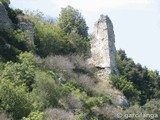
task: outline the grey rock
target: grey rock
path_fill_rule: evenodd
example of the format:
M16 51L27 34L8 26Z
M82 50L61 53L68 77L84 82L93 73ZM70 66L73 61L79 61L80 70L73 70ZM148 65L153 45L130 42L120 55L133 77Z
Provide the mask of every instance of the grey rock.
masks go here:
M32 22L24 21L18 21L18 25L17 23L18 28L24 31L27 31L28 32L28 36L33 43L34 45L34 32L35 34L34 29L34 24Z
M129 105L129 103L125 96L118 95L117 97L118 105L120 105L122 107L128 107Z
M111 21L108 16L101 15L100 19L95 23L94 30L92 35L93 37L90 42L91 44L91 58L89 60L89 64L92 64L98 69L96 73L99 79L103 80L107 80L108 79L110 74L118 74L118 71L116 65L116 54L115 41L115 37L113 29L113 26Z
M3 4L0 2L0 31L5 30L12 29L13 28L13 24L8 15L8 13Z

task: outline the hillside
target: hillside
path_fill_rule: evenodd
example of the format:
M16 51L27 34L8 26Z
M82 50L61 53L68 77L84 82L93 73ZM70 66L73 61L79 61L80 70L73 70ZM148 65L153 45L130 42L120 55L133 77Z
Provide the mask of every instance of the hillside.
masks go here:
M88 34L88 27L84 18L78 10L70 6L62 9L58 20L45 18L42 13L29 11L25 12L19 9L13 9L9 7L9 0L0 0L0 120L125 120L141 120L160 119L160 76L158 71L154 71L135 63L131 58L128 58L124 50L120 50L116 51L114 43L115 41L113 27L111 20L106 16L101 16L96 25L95 32L91 35Z

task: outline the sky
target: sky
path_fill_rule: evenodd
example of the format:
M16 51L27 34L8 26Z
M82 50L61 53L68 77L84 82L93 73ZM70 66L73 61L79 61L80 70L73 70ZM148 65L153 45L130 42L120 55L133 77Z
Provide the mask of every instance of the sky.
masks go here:
M160 71L160 0L10 0L11 2L10 6L13 8L18 8L24 10L37 10L43 12L47 16L55 18L59 16L61 9L69 5L79 10L82 14L86 21L89 28L89 33L92 33L93 27L95 22L99 19L101 14L108 15L112 21L114 28L116 43L116 49L124 49L128 57L132 58L135 62L147 67L152 70L156 70Z

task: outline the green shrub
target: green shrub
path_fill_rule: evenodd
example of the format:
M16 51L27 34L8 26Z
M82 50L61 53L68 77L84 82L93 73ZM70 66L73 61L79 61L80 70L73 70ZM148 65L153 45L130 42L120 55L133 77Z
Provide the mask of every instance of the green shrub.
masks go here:
M128 116L131 115L136 115L134 114L139 115L143 113L143 112L141 108L142 107L136 104L135 105L130 107L124 111L123 111L122 115L123 115L122 119L129 120L147 120L145 118L141 117L138 118L133 116Z
M127 120L152 120L150 119L159 120L160 118L160 108L159 110L160 104L160 100L158 99L153 99L149 101L143 106L135 105L130 107L123 112L123 115L127 115L122 118L125 118ZM146 116L143 117L138 117L138 118L130 116L128 115L135 115L133 114L141 115L141 114Z
M160 119L160 108L159 110L160 106L160 99L153 99L149 101L141 108L144 110L144 113L148 114L146 113L151 114L157 114L158 116L158 118L155 118L155 120L158 119L156 120Z
M63 45L64 49L62 49L63 53L63 54L76 53L83 54L88 52L90 47L90 44L88 39L86 38L84 38L77 33L72 32L70 33L65 36L64 37Z
M37 112L32 112L27 116L29 117L23 117L22 120L45 120L43 116L43 112L35 111Z
M50 107L58 107L59 105L59 99L61 95L61 88L55 83L54 76L50 74L44 72L38 71L37 70L35 78L35 82L33 86L33 90L32 92L33 100L32 98L34 109L37 110L43 110Z
M2 74L2 78L8 79L9 80L14 83L16 83L14 84L18 86L21 85L26 85L28 88L30 92L32 89L32 84L34 83L34 79L36 67L36 60L33 55L34 54L30 53L24 52L26 53L23 53L19 55L19 59L21 63L17 63L9 62L6 63L5 66L4 70Z
M23 117L24 116L26 116L31 112L32 108L32 107L29 94L25 92L25 90L26 88L22 86L15 86L15 84L10 82L11 81L5 80L0 80L0 109L1 111L5 111L11 114L12 114L12 115L15 119L19 119Z
M40 56L45 57L49 55L63 55L77 53L84 53L88 52L90 46L89 41L87 38L88 37L83 37L82 35L77 32L72 31L68 33L65 32L65 30L58 26L45 21L43 18L43 15L40 13L36 13L32 12L34 13L28 13L28 16L33 23L34 23L34 31L35 39L34 39L36 47L37 47L37 52Z
M132 102L134 102L138 100L138 96L140 95L140 91L139 91L136 89L134 87L132 82L128 82L124 76L111 76L110 79L112 85L116 88L122 91L127 98Z

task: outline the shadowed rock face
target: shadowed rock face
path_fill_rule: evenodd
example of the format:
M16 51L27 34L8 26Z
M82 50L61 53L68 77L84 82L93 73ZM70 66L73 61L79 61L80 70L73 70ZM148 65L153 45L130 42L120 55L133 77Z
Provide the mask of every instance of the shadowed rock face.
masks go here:
M28 36L33 43L34 45L34 24L32 22L28 22L18 21L18 25L17 23L18 28L24 31L27 31L28 32Z
M103 80L107 80L108 79L110 74L118 74L118 71L116 65L116 54L115 41L115 37L113 29L113 26L111 21L108 16L101 15L99 20L95 24L93 33L93 37L91 41L91 59L90 63L92 63L97 69L97 73L96 73L99 78Z
M0 30L7 30L12 28L13 26L12 22L8 16L8 13L5 8L3 4L0 2Z

